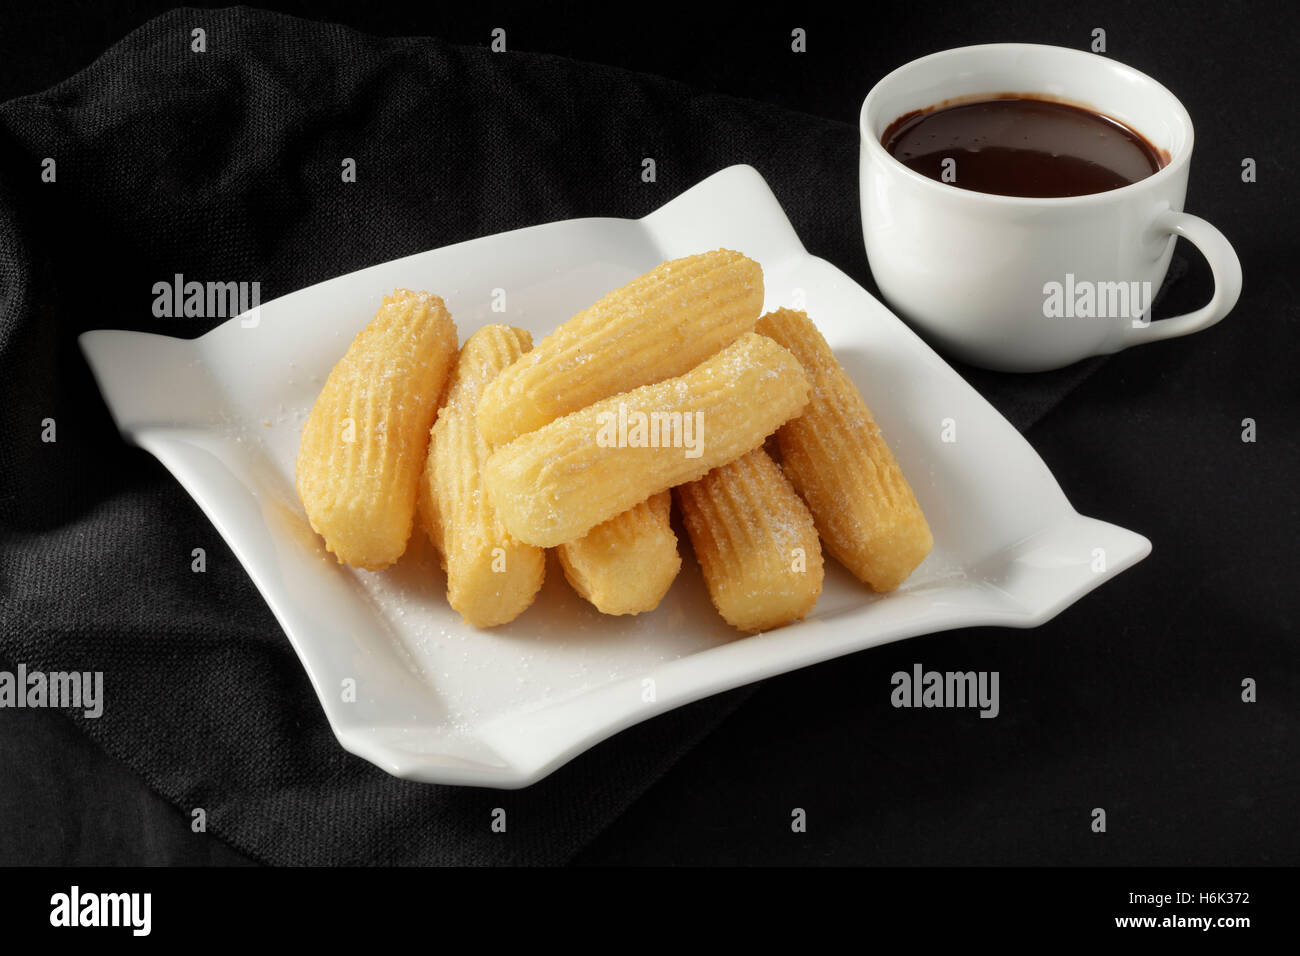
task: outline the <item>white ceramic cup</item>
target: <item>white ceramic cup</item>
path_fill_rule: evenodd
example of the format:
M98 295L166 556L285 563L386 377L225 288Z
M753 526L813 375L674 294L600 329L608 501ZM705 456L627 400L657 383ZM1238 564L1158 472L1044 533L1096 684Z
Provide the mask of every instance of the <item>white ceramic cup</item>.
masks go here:
M1226 238L1208 222L1183 212L1193 141L1192 121L1179 101L1159 83L1128 66L1091 53L1053 46L1008 43L957 48L918 59L888 74L868 93L861 111L860 203L866 251L875 280L890 305L935 344L964 361L997 370L1038 372L1135 345L1199 331L1220 321L1234 306L1241 292L1241 265ZM903 114L951 101L1005 93L1034 95L1079 105L1123 122L1169 156L1166 166L1146 178L1111 191L1078 197L1022 198L974 192L928 178L889 155L880 140L888 125ZM1144 290L1159 291L1178 235L1194 243L1208 261L1216 284L1211 301L1196 312L1152 322L1136 308Z

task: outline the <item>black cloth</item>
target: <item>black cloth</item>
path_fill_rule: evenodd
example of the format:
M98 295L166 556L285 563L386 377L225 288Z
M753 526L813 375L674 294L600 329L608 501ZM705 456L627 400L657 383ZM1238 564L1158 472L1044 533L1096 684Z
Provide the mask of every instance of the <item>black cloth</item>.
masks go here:
M120 442L74 344L80 330L116 326L192 337L215 322L151 316L152 284L174 275L260 281L264 299L373 263L518 226L585 215L641 216L720 167L747 161L768 179L806 245L870 287L856 214L856 127L624 71L542 56L447 45L436 40L376 39L339 28L241 9L203 13L208 52L189 50L195 13L170 13L130 35L87 70L46 92L0 106L0 424L0 665L106 671L106 710L98 721L72 717L94 741L183 811L204 807L210 831L262 862L550 863L571 859L728 715L726 726L687 757L725 763L741 781L757 747L768 747L760 765L791 780L765 797L786 821L818 754L867 741L884 763L917 772L908 794L924 801L941 778L899 752L918 741L880 694L857 693L918 654L977 656L981 666L1034 675L1018 717L972 725L1011 725L1010 751L1026 718L1096 748L1103 742L1044 701L1077 696L1087 713L1109 702L1105 667L1078 674L1077 657L1110 656L1121 666L1168 674L1163 626L1146 599L1189 630L1180 649L1203 665L1191 686L1226 710L1212 720L1164 683L1170 710L1115 708L1100 727L1121 737L1141 717L1163 731L1215 725L1214 750L1275 757L1297 728L1296 712L1278 700L1295 681L1295 660L1279 660L1279 642L1296 604L1233 567L1295 569L1294 556L1275 547L1274 522L1294 522L1296 501L1265 479L1295 465L1293 371L1294 304L1252 323L1237 314L1213 332L1030 378L961 370L1021 429L1051 421L1034 438L1082 511L1122 523L1183 546L1112 583L1030 642L1006 632L959 632L865 654L687 707L618 735L533 788L515 794L398 782L338 747L286 639L216 532L158 462ZM1270 675L1279 698L1251 713L1210 679L1239 671ZM1257 409L1277 438L1245 449L1265 462L1244 495L1235 420ZM889 800L870 760L853 764L839 792L816 794L839 811L863 794ZM808 723L783 737L739 702L776 694ZM634 835L603 856L680 861L691 849ZM1295 789L1295 772L1282 760L1259 772L1266 793ZM1247 286L1287 281L1280 271L1255 279L1249 254L1264 242L1230 232L1247 264ZM1234 657L1204 638L1207 620L1238 633ZM1205 282L1171 290L1169 312L1192 307ZM1222 362L1240 373L1241 403L1226 403ZM499 805L511 814L508 840L489 832L489 813ZM977 775L981 750L964 729L971 756L947 769ZM658 182L640 182L640 158L657 157ZM207 548L208 573L190 573L191 548ZM357 159L357 183L340 182L341 158ZM57 183L39 181L44 157L57 160ZM57 419L58 442L40 441L43 418ZM1008 753L1005 788L1020 779ZM1163 596L1176 581L1187 606ZM1294 820L1284 845L1297 848ZM1221 503L1231 489L1238 513Z

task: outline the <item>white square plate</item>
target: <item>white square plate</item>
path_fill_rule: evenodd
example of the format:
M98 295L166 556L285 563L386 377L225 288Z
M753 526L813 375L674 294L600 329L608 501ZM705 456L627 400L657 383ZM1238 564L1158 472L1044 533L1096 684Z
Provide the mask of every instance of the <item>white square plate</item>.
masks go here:
M123 436L155 455L194 497L236 554L290 638L344 747L398 776L429 782L509 788L528 786L602 739L661 712L726 689L900 638L974 625L1036 626L1149 553L1150 543L1139 534L1077 514L1029 443L898 318L835 267L806 253L772 193L754 168L739 165L717 173L642 220L589 219L552 223L453 245L367 268L284 296L193 341L124 331L89 331L79 340ZM934 530L935 550L899 592L876 597L829 559L824 593L809 620L765 634L741 638L717 617L691 560L658 610L632 618L601 616L570 590L553 560L536 604L512 624L486 632L467 627L445 602L443 573L420 531L400 564L379 574L339 566L311 530L295 493L293 475L300 428L329 370L393 287L423 288L444 296L463 338L485 323L507 321L541 335L609 291L665 260L719 247L736 248L760 262L765 272L766 309L792 304L809 310L862 392L907 474ZM506 289L506 313L491 311L496 289ZM954 419L957 441L942 441L944 419Z

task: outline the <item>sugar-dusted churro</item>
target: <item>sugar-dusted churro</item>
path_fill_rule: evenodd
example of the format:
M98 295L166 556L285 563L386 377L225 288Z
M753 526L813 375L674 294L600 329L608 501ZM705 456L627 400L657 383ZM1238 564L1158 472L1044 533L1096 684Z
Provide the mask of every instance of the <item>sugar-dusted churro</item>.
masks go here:
M812 515L778 467L760 447L738 459L713 470L699 480L677 487L676 493L686 527L715 607L729 624L747 633L771 629L804 618L812 610L822 589L824 569L821 549Z
M756 329L785 346L798 358L812 385L811 399L805 411L776 432L784 470L811 510L827 550L859 578L878 592L896 589L930 552L934 541L925 516L862 397L837 360L823 337L805 314L783 308L761 318Z
M311 524L338 560L359 568L379 570L397 561L406 547L416 511L417 491L434 414L457 347L457 330L441 298L427 293L400 289L384 299L375 317L358 335L331 372L303 427L296 467L297 490Z
M504 368L526 353L532 342L528 332L505 325L488 325L475 332L463 345L432 431L422 485L420 511L425 529L439 553L447 576L447 601L472 625L486 628L511 621L531 605L544 580L545 550L521 543L505 530L482 487L482 469L490 453L476 425L476 411L483 389Z
M479 427L493 448L609 396L682 374L750 330L762 309L764 290L762 271L757 263L734 251L720 250L665 262L569 319L494 381L484 394L479 411Z
M549 548L578 537L654 494L694 479L762 444L764 438L806 405L808 380L794 356L768 338L749 333L682 376L628 391L564 416L497 449L488 460L484 484L507 529L522 541Z
M664 596L681 568L676 536L670 524L671 494L664 491L591 529L582 538L560 545L556 550L567 580L575 590L603 613L611 615L636 614L654 609Z

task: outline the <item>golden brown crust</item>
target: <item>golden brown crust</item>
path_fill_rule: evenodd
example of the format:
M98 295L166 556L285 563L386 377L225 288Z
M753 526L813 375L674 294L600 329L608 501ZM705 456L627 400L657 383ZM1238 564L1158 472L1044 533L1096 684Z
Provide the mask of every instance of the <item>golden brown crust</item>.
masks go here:
M557 418L618 393L683 374L752 328L762 309L764 294L762 270L757 263L734 251L718 250L666 262L608 295L562 324L491 385L481 401L479 425L492 448L502 445Z
M792 352L803 366L811 385L811 399L801 415L782 426L776 436L785 472L810 508L827 551L876 591L895 590L927 556L933 545L932 533L913 492L859 392L816 327L805 313L782 309L761 317L757 328Z
M676 536L671 527L671 494L665 491L596 526L580 539L560 545L556 550L567 580L576 591L603 613L611 615L636 614L652 610L659 604L679 572L681 565Z
M422 484L421 513L425 529L438 551L447 574L447 601L472 625L485 628L509 622L531 605L544 580L545 551L518 541L505 530L482 487L482 470L490 453L475 424L478 403L485 387L532 345L528 332L503 325L488 325L473 334L461 350L444 403L433 426Z
M574 539L652 495L700 476L760 445L766 436L805 406L808 384L797 359L770 339L750 333L684 375L615 396L567 415L496 450L489 459L484 484L507 528L522 541L548 548ZM637 434L644 441L647 432L621 428L639 414L676 424L675 430L664 424L656 444L634 444ZM696 430L699 441L688 447L687 430ZM676 445L664 443L665 434L684 439Z
M804 618L814 606L821 591L824 575L821 548L811 514L773 460L760 448L712 471L699 480L676 488L675 493L714 606L728 623L745 632L768 630Z
M457 345L457 330L441 298L425 293L400 289L385 297L374 319L359 334L331 372L303 427L296 467L296 486L310 523L341 562L369 570L379 570L400 559L410 535L429 432Z

